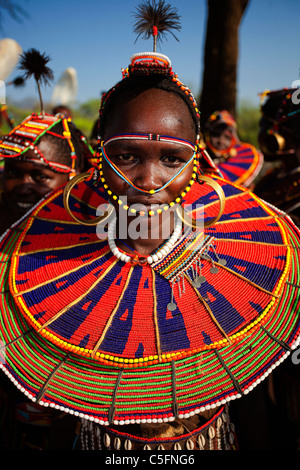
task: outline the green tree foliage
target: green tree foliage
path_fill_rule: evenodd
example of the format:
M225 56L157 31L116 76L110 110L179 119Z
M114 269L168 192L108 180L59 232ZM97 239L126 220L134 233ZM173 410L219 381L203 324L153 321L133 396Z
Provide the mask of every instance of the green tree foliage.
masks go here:
M258 146L258 135L260 115L260 111L259 106L255 106L247 101L241 101L238 111L237 119L238 129L238 133L241 141L250 143L256 147Z

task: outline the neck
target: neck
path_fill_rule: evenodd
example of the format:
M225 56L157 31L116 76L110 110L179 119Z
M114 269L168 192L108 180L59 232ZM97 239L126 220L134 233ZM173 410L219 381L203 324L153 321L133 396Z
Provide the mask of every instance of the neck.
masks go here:
M126 217L123 213L118 215L116 228L117 240L117 246L122 250L132 255L134 250L136 252L141 256L146 257L158 249L162 244L164 242L170 238L174 229L174 213L171 211L166 211L168 212L151 217Z

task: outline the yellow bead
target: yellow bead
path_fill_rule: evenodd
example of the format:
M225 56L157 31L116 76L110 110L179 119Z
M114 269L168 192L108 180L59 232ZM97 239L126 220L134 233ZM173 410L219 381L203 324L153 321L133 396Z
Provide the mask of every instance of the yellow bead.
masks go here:
M155 193L155 189L154 191L153 189L149 191L150 194L154 194Z

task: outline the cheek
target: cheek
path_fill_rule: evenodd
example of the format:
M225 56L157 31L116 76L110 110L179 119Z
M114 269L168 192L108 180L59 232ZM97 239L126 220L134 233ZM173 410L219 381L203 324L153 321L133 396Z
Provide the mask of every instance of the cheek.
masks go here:
M169 199L174 200L186 189L190 182L192 178L194 166L192 162L184 171L181 175L174 180L166 189L166 190L169 194L171 198Z
M16 180L9 179L5 179L5 176L3 179L3 191L7 193L12 192L17 185L17 184Z
M51 189L51 190L55 190L57 189L64 184L69 181L69 177L67 175L59 174L54 178L53 178L50 180L44 185L40 187L40 188L41 191L46 190L44 191Z
M128 184L121 179L109 165L108 166L106 162L103 162L102 165L103 176L106 184L107 184L110 190L117 195L123 195L125 191L128 186Z

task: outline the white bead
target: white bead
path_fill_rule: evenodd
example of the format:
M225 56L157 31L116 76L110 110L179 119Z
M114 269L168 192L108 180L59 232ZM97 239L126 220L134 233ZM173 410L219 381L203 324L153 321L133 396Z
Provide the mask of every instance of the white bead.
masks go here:
M159 258L158 257L155 253L152 257L153 261L156 262L157 262Z
M151 256L149 256L148 258L147 256L147 260L148 264L151 264L153 261Z

